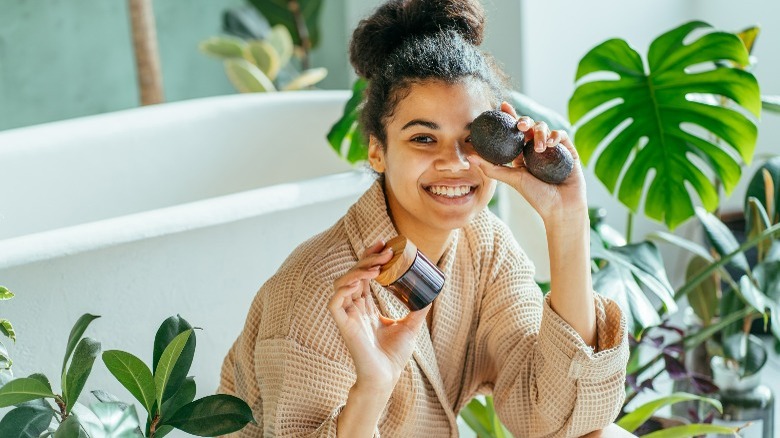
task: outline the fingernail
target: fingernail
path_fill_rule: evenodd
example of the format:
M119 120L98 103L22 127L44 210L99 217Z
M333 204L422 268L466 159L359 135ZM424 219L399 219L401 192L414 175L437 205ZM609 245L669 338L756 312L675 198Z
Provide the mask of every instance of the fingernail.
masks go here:
M546 143L548 147L552 146L554 144L554 140L551 138L549 138Z

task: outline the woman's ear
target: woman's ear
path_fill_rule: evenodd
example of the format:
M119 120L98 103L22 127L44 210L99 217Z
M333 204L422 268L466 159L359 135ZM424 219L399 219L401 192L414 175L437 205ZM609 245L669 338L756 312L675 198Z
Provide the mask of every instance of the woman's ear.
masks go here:
M371 135L369 137L369 144L368 155L369 163L372 169L378 173L383 173L385 169L384 151L380 145L379 140L375 136Z

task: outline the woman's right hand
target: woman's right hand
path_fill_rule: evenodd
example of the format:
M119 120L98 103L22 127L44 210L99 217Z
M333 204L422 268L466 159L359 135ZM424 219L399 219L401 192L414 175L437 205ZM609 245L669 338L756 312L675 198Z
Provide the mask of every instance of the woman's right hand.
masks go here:
M328 307L351 355L356 368L357 375L356 386L368 389L383 391L389 396L413 352L417 335L425 320L430 306L418 311L410 312L404 319L395 320L382 316L375 304L368 282L377 277L383 264L389 262L392 257L392 251L389 247L383 250L385 243L380 241L367 249L355 266L334 281L334 294L329 303Z

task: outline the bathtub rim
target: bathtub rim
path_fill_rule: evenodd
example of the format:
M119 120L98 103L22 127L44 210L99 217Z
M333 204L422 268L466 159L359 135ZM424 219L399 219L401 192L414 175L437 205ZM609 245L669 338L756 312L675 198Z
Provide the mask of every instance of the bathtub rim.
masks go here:
M376 180L367 170L354 170L300 181L279 184L131 214L50 230L0 240L0 270L124 244L142 240L236 222L258 216L361 195Z

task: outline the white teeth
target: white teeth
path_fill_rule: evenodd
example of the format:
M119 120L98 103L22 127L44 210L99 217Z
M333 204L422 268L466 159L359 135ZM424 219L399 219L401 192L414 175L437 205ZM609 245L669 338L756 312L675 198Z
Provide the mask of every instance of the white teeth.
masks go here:
M460 197L468 194L471 190L471 186L460 186L456 187L444 186L432 186L427 189L431 192L437 195L444 196L452 198L456 197Z

